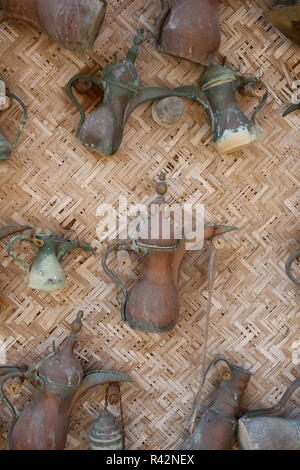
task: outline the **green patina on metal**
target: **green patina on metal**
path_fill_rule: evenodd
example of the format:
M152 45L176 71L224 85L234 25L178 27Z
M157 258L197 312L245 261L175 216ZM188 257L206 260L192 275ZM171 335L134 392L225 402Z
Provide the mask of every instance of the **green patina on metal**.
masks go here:
M27 282L28 286L34 289L45 291L50 291L62 289L65 286L66 278L64 270L60 262L68 253L77 248L81 248L85 250L94 252L93 248L88 243L81 243L77 240L73 241L52 235L53 231L49 229L46 233L27 236L14 236L8 241L7 248L8 253L17 261L25 265L28 271ZM23 260L15 256L13 250L14 244L18 241L26 241L31 243L38 248L38 254L31 265L30 265Z

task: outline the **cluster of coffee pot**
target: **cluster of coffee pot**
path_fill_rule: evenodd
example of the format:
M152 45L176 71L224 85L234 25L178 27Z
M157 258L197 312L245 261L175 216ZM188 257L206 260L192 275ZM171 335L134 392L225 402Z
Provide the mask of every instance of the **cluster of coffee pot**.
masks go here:
M135 65L144 32L139 29L124 61L120 62L116 60L94 75L77 74L67 83L67 93L81 116L76 133L79 142L93 151L112 156L119 150L128 116L140 105L153 100L152 114L155 121L162 126L168 127L177 122L183 113L183 98L192 100L203 107L211 124L215 148L221 154L235 151L259 140L259 128L256 123L256 116L266 103L268 92L260 79L236 71L226 63L226 58L219 64L214 58L220 44L220 32L218 16L218 0L161 0L161 11L155 26L156 48L161 52L192 61L205 67L198 86L185 85L172 89L153 87L142 87ZM8 437L8 449L61 449L65 447L70 416L75 403L90 389L103 384L107 385L105 407L93 425L89 435L90 449L124 450L124 429L120 387L120 382L131 382L130 377L119 372L96 370L85 374L73 350L76 343L76 336L82 326L80 312L71 327L72 331L60 352L55 351L35 365L21 367L4 365L0 369L0 396L13 417ZM102 269L123 292L120 308L122 318L131 328L148 333L162 333L174 329L179 317L178 278L186 250L185 240L179 239L173 231L168 239L147 237L114 244L105 251L102 258ZM300 378L293 381L274 408L241 412L241 401L251 376L250 372L227 362L228 370L222 378L214 400L201 415L197 414L189 436L180 444L179 449L229 449L237 433L241 449L300 449L299 421L276 416L300 384ZM93 46L104 20L107 4L103 0L0 0L0 21L12 18L24 20L42 30L61 46L84 52ZM29 229L30 235L14 235L7 243L8 254L25 267L27 284L32 289L47 291L64 289L66 278L61 262L68 253L78 248L94 253L90 244L54 235L52 229L39 234L30 226L14 225L0 228L0 239ZM290 18L300 19L300 1L277 1L274 9L265 16L289 38L300 44L299 27ZM109 267L109 256L120 251L133 252L143 257L140 277L130 290ZM19 415L3 388L16 378L30 380L38 389L37 395ZM15 147L28 117L26 106L20 98L6 90L5 79L0 81L0 109L7 109L11 97L21 105L24 115L12 144L0 132L0 160L7 160ZM76 94L86 93L92 86L98 88L103 96L101 104L87 116ZM237 92L256 97L259 86L265 89L250 119L239 108L236 97ZM30 242L39 252L31 265L15 255L15 242ZM209 240L236 229L230 226L208 224L204 227L203 240ZM163 173L156 186L157 197L156 201L157 211L163 215L167 185ZM292 281L299 285L292 272L292 264L299 255L299 250L287 259L286 272ZM120 415L117 419L108 408L120 405ZM214 365L224 359L216 358L205 373ZM297 108L292 105L285 111L285 115Z
M11 414L11 423L7 440L9 450L61 450L65 448L72 410L78 401L86 395L89 390L102 385L106 385L105 406L91 427L89 434L89 450L125 450L125 437L120 387L120 383L133 381L128 375L115 371L95 370L84 373L81 365L74 352L74 347L77 341L77 335L81 328L83 312L79 312L71 327L71 332L60 351L56 350L54 341L52 352L36 364L21 367L13 366L0 366L0 397ZM251 376L250 372L229 362L222 358L216 358L209 366L207 371L218 362L224 361L229 369L223 374L212 402L196 420L192 433L176 448L180 450L229 450L237 436L241 450L300 450L299 423L298 419L288 419L274 415L279 413L292 395L300 386L300 378L291 383L277 404L272 408L253 410L243 414L241 410L241 402ZM29 380L37 389L36 395L22 412L18 413L9 396L20 392L24 380ZM119 406L120 412L118 418L108 409L110 405ZM8 386L16 377L20 380L18 388Z
M181 86L174 89L165 89L157 87L149 87L143 88L134 65L143 36L143 29L139 30L125 60L121 62L115 61L94 75L77 74L68 83L67 92L80 114L80 121L77 128L76 135L81 143L96 152L108 155L114 155L121 145L125 124L132 111L145 102L156 100L153 109L153 117L161 126L173 124L181 115L184 108L180 98L187 98L196 102L205 109L212 127L213 141L217 150L220 154L236 151L258 140L260 132L255 120L258 113L266 103L268 92L264 93L259 103L249 120L240 110L236 101L236 92L239 91L250 96L256 96L255 89L258 85L263 85L260 79L237 72L224 63L220 64L213 59L220 45L220 31L218 17L218 0L161 0L161 10L154 29L157 49L161 52L192 61L206 67L198 86ZM85 51L92 47L98 35L106 13L106 2L99 0L52 0L49 7L47 0L1 0L0 5L0 20L19 19L29 22L45 32L52 39L60 45L74 50ZM276 2L276 9L266 13L266 18L293 40L300 42L296 19L300 17L300 2L287 0ZM73 85L77 92L83 93L93 86L97 86L103 98L101 104L87 118L83 108L73 92ZM10 146L5 137L1 134L1 159L8 159L14 145ZM25 112L25 105L18 99ZM294 107L288 109L285 114L289 113ZM21 124L19 134L25 125ZM287 33L286 28L290 29L291 34Z

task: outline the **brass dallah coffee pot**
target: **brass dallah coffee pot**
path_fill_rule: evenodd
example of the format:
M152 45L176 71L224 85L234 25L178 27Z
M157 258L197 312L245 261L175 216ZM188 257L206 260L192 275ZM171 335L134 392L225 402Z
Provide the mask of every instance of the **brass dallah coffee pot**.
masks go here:
M155 87L148 87L142 88L140 80L135 67L139 47L142 43L144 30L141 27L134 38L134 44L128 51L126 59L122 62L114 62L108 65L100 72L94 75L87 75L79 74L73 77L69 82L67 86L67 92L80 114L80 120L77 128L76 135L80 142L94 151L102 153L106 155L112 155L116 153L121 145L124 129L128 118L133 111L140 105L148 101L163 98L170 96L184 96L184 87L172 90ZM80 92L87 91L94 83L103 93L103 99L99 106L86 118L85 112L75 96L73 92L73 86Z
M174 228L166 216L167 207L165 203L165 195L168 189L163 172L159 178L159 182L156 186L157 197L151 207L151 211L154 216L149 216L147 224L148 228L142 238L117 243L107 249L102 258L102 268L117 286L121 288L123 295L121 307L121 316L132 328L149 333L161 333L169 331L174 328L178 321L179 314L178 279L180 269L186 250L186 239L177 239ZM118 252L120 250L126 250L143 256L143 262L141 270L141 277L129 291L123 282L109 268L107 262L109 254ZM217 225L208 225L204 227L201 242L233 230L238 230L234 227ZM164 236L164 227L170 227L170 231Z
M9 19L15 19L24 21L44 31L49 37L60 45L69 49L84 51L92 47L98 35L105 16L107 4L105 0L0 0L0 22Z
M233 442L238 423L238 419L241 415L241 402L251 376L250 372L238 366L228 363L228 361L222 358L217 358L210 364L205 373L205 377L212 366L221 361L226 362L230 370L224 374L218 389L211 403L205 410L202 415L197 418L193 432L179 447L180 450L229 450Z
M60 237L54 236L52 230L48 230L46 233L24 236L15 236L10 239L7 244L7 250L9 255L14 259L25 266L27 274L26 278L26 282L30 288L43 291L50 291L63 289L66 281L66 276L63 268L60 263L66 255L76 248L81 248L87 251L94 251L92 247L88 244L77 241L68 240ZM29 265L23 260L16 257L13 251L14 245L18 241L26 241L31 243L38 248L38 253L31 265Z
M77 401L87 393L90 389L103 384L109 384L115 382L124 382L131 381L130 377L118 372L98 370L83 373L82 367L75 355L73 349L77 341L77 334L82 326L82 313L80 312L72 325L72 331L61 350L58 353L53 345L53 352L42 360L36 365L26 368L4 366L0 367L0 396L10 411L13 418L8 441L8 449L19 450L55 450L64 449L67 436L70 416L73 408ZM16 410L3 391L4 383L15 377L29 380L34 383L39 390L38 394L25 408L19 415Z

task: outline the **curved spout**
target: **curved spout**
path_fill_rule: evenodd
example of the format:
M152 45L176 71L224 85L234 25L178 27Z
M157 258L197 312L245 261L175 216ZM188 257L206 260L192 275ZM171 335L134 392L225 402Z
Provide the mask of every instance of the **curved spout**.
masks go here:
M73 396L69 404L68 412L70 413L73 407L78 400L87 393L90 389L100 385L107 384L113 382L130 382L133 380L129 376L115 371L109 371L100 370L96 371L93 371L86 374L83 379L79 387Z
M20 232L27 229L32 229L32 227L28 225L20 225L17 224L13 225L9 225L0 227L0 240L10 235L15 233Z
M237 227L222 225L211 225L204 227L203 236L203 240L208 240L225 233L237 230L239 229ZM186 241L182 239L182 241L177 248L175 254L172 265L172 268L175 282L177 282L178 277L180 269L184 256L186 252Z

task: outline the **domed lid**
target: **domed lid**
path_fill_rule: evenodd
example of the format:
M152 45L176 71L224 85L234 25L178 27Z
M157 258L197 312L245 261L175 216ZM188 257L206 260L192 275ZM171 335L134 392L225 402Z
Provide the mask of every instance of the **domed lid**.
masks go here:
M101 75L104 81L111 82L116 85L122 86L123 83L126 87L127 91L131 91L136 92L140 85L140 80L134 65L139 51L139 47L143 41L143 35L144 31L143 28L140 28L135 36L133 41L133 45L128 51L125 61L121 62L115 62L108 65L103 69Z
M141 236L138 240L138 243L147 246L155 248L162 248L169 249L176 248L180 240L181 239L176 238L176 229L173 214L170 214L169 206L166 204L165 197L168 190L168 186L166 182L166 175L162 172L159 176L159 181L156 185L155 190L156 188L157 197L148 208L148 218L142 222L139 227Z
M67 387L77 386L81 383L83 376L82 366L76 357L73 350L77 340L77 334L82 328L82 320L83 313L79 312L76 319L73 322L71 326L72 331L67 339L63 349L59 352L52 353L41 362L38 373L40 378L47 383L60 386L69 386Z
M227 82L232 82L237 80L236 73L230 68L225 65L225 60L223 65L218 64L217 62L213 61L207 68L201 78L200 82L200 86L203 92L204 90L220 85Z

